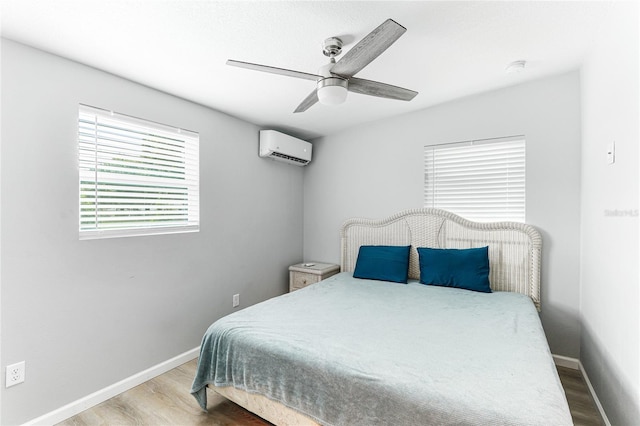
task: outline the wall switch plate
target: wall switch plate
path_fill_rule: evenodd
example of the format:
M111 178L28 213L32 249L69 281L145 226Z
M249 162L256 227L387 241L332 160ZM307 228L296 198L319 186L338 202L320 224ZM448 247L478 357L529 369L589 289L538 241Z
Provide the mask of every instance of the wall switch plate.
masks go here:
M25 361L23 361L18 363L6 366L6 386L7 388L18 384L24 382L25 378Z
M233 297L233 307L238 307L240 302L239 301L239 294L234 294Z
M611 165L615 163L615 141L608 144L607 149L607 164Z

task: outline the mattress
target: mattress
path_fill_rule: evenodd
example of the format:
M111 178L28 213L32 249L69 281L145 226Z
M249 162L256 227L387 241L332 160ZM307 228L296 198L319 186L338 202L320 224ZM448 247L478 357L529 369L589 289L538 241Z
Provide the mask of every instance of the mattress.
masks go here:
M425 285L415 282L403 284L353 278L351 273L344 272L306 288L262 302L216 321L205 334L192 391L202 408L206 410L206 386L231 387L276 401L325 425L453 424L552 425L572 425L568 407L536 309L530 298L522 294L507 292L480 293L459 289Z

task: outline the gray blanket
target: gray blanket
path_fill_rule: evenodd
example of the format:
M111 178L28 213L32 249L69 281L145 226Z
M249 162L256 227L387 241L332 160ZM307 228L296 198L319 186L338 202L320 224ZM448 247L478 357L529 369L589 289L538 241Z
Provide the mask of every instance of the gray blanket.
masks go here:
M428 286L413 282L406 284L354 279L350 273L341 273L329 279L289 294L277 297L222 318L210 327L203 338L200 357L192 393L206 411L206 385L229 386L266 396L327 425L415 425L419 424L568 425L572 423L564 392L557 374L536 309L530 299L520 294L500 292L487 294L458 289Z

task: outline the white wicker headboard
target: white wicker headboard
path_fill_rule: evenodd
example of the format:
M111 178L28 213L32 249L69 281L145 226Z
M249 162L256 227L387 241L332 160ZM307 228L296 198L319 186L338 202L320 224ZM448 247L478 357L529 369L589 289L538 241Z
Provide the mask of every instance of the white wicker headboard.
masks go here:
M376 220L356 218L347 220L341 230L341 270L350 272L354 270L360 245L411 245L409 272L409 278L419 279L419 265L416 247L447 248L468 248L489 246L490 282L492 290L516 292L529 296L540 311L540 279L541 235L533 226L515 222L505 222L483 223L472 222L446 211L430 208L404 211L382 220Z

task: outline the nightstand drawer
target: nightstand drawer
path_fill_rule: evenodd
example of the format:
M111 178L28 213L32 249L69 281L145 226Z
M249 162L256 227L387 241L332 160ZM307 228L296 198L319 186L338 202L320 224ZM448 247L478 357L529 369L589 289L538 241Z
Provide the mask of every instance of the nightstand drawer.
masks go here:
M292 289L299 289L311 284L315 283L320 281L320 276L315 274L307 273L297 272L295 273L291 273L292 277L291 278L291 285Z

